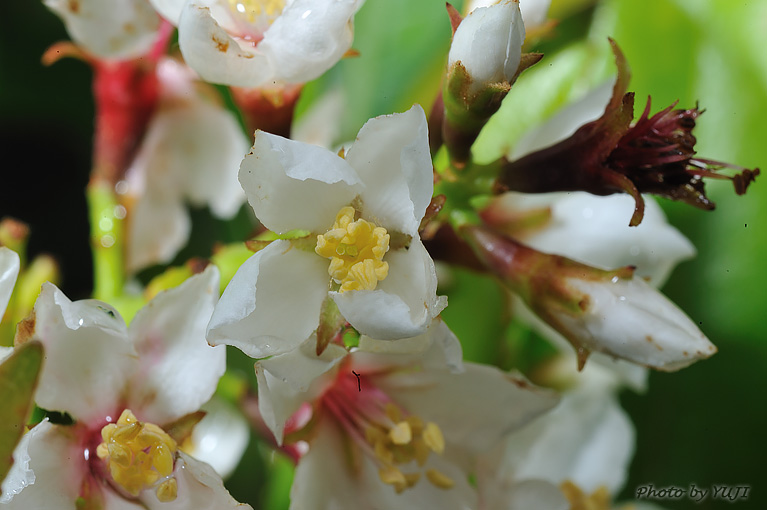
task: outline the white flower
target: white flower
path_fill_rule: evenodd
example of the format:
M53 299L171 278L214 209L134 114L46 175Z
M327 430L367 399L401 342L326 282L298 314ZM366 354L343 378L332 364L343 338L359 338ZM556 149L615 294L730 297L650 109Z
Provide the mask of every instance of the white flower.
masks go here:
M368 508L373 500L380 509L414 508L464 509L477 507L476 493L467 481L474 457L494 446L507 434L511 433L551 407L557 400L553 395L535 389L524 380L491 367L467 363L462 372L460 344L442 321L436 321L422 337L392 342L361 337L359 349L350 353L333 343L318 359L311 339L298 350L258 362L259 404L262 415L280 443L293 441L298 428L295 417L311 410L308 425L308 452L299 460L291 493L291 509Z
M351 46L353 35L352 20L355 13L362 5L363 0L188 0L151 0L160 13L179 28L179 43L186 62L207 81L242 87L255 87L274 82L299 83L317 78L335 64Z
M62 426L43 421L26 435L14 453L15 464L3 485L2 501L12 510L73 508L81 496L87 505L110 510L147 508L151 509L250 508L233 501L213 469L178 450L178 445L158 424L167 425L195 411L211 396L225 368L225 350L208 346L204 340L204 327L217 298L218 272L213 265L204 272L159 295L137 313L128 329L119 314L106 303L90 300L71 302L55 285L44 284L28 326L34 329L31 337L43 342L46 358L34 399L41 408L66 412L77 421L73 426Z
M0 321L2 319L11 296L20 268L20 260L18 254L12 250L4 246L0 246Z
M460 63L466 70L471 78L470 93L475 92L490 84L512 80L517 71L521 58L521 48L525 38L525 27L522 21L519 4L516 0L504 0L500 3L475 9L460 23L454 35L448 58L448 69Z
M551 0L519 0L519 6L526 30L529 31L535 30L545 23ZM476 9L482 7L487 7L499 3L504 0L470 0L467 5L466 12L471 12Z
M98 57L112 59L127 59L139 57L149 52L157 38L161 20L147 0L43 0L46 5L63 19L68 32L77 45L89 53Z
M156 71L162 88L158 108L150 122L147 132L126 176L127 188L120 190L135 198L135 205L132 209L127 254L127 267L132 272L152 264L170 262L187 241L191 227L190 219L184 201L188 200L195 205L209 205L212 213L219 218L230 218L236 214L245 198L236 177L239 162L247 151L247 141L237 121L230 112L200 96L195 86L195 74L182 64L170 59L162 59Z
M257 131L253 149L240 166L240 181L257 216L268 229L281 234L299 229L313 234L299 241L276 240L245 262L229 284L215 310L208 329L208 340L214 345L225 343L238 347L253 358L283 353L297 347L317 329L323 302L330 296L348 322L360 332L381 339L408 338L422 333L446 305L446 298L437 298L435 266L417 234L419 226L434 189L425 115L418 105L405 113L375 118L365 124L345 158L324 149Z

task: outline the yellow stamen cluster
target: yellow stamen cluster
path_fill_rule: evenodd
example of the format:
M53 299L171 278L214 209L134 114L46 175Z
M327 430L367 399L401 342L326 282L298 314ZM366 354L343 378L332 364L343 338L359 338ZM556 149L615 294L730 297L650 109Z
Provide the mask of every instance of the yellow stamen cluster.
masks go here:
M376 226L371 222L361 219L354 220L355 212L354 207L344 207L339 212L332 228L323 235L318 235L315 253L331 260L328 271L333 280L340 285L340 292L352 290L374 290L379 282L388 276L388 263L381 260L388 250L390 237L385 228Z
M382 466L379 470L379 477L386 484L393 485L397 493L414 486L420 479L421 472L404 473L396 466L409 463L414 460L423 468L431 452L442 454L445 447L444 439L440 428L433 422L424 423L420 417L412 415L403 418L399 409L391 403L386 406L386 415L394 425L388 427L378 424L370 425L365 431L366 440L372 446L376 457ZM446 475L435 469L428 469L425 474L427 479L438 488L447 489L453 487L454 481Z
M101 431L103 441L97 448L98 457L107 462L113 480L133 496L137 496L142 490L156 486L156 496L162 502L175 501L177 494L177 483L175 478L169 478L173 471L175 454L177 450L176 442L157 425L139 422L132 412L126 408L122 413L117 422L104 426Z
M263 17L267 18L270 24L282 13L285 6L285 0L229 0L230 8L234 11L245 16L248 22L253 23Z
M607 488L603 486L599 488L591 494L587 495L575 484L569 480L564 482L560 485L560 489L570 504L570 510L609 510L610 506L610 497Z

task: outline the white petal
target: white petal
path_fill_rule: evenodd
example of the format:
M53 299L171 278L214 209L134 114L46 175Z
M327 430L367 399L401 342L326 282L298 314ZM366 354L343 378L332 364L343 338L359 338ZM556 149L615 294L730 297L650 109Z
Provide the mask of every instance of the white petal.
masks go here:
M368 497L358 483L344 454L345 446L342 434L330 420L321 420L318 425L316 434L313 439L308 453L302 456L296 468L293 482L290 493L290 510L334 510L361 509L374 499Z
M193 96L180 105L161 110L154 116L135 162L131 171L143 171L146 176L146 195L157 198L178 199L184 194L195 206L210 205L212 212L220 217L229 218L237 212L244 199L237 177L240 162L247 151L247 142L236 120L231 113Z
M140 419L160 424L169 423L187 414L198 410L203 403L209 400L226 368L226 352L224 347L211 347L205 340L206 327L218 298L219 280L218 269L211 264L203 273L193 276L177 287L160 293L137 313L130 326L129 333L139 355L138 369L131 377L128 399L128 406Z
M0 320L2 319L11 296L20 268L20 260L18 254L6 247L0 245Z
M287 139L257 130L253 148L241 163L239 179L251 205L260 221L270 230L281 233L296 229L308 230L315 233L324 233L331 228L337 214L342 207L349 204L362 190L359 178L346 161L326 149Z
M525 28L529 31L539 27L545 23L551 2L551 0L519 0L520 9Z
M264 38L258 45L258 49L266 55L277 79L290 83L306 82L318 77L336 63L351 46L353 37L352 20L354 14L363 2L359 0L295 0L287 5L281 14L264 34Z
M291 246L289 241L277 240L249 259L240 267L221 297L208 326L207 338L211 345L228 344L240 349L251 357L258 358L284 353L294 349L306 340L318 326L321 306L326 296L329 279L326 260L313 253L304 252Z
M190 136L189 141L194 140L197 145L197 151L187 151L187 155L196 154L197 158L188 167L187 196L193 205L208 205L215 216L225 219L233 217L245 201L245 196L238 180L239 164L248 150L248 144L236 120L231 113L221 108L206 105L199 107L199 114L189 120L190 125L196 125L198 129L194 130L194 138Z
M157 31L160 25L160 19L147 0L124 0L117 2L110 2L102 0L45 0L45 4L62 18L69 34L75 42L89 53L103 58L124 59L139 57L149 52L157 36Z
M557 316L563 326L572 331L587 348L606 353L643 365L661 370L670 371L678 370L696 361L713 355L717 350L692 321L671 301L640 278L636 277L629 280L619 279L613 282L589 282L581 280L567 279L571 286L589 297L588 309L578 316L563 314Z
M433 189L433 169L429 150L427 124L424 112L420 105L415 105L405 113L380 116L365 122L346 158L365 184L365 189L362 196L364 210L363 216L388 229L416 236L420 222L432 197Z
M465 362L465 372L456 374L445 371L433 371L429 376L430 384L419 384L408 387L399 383L398 379L408 375L396 372L374 378L375 384L411 413L438 424L442 430L447 442L473 454L483 453L499 441L507 434L524 426L536 417L552 408L558 400L555 394L535 387L519 376L507 374L496 368Z
M70 301L60 290L50 283L45 283L35 306L35 337L42 341L45 351L44 362L35 398L38 406L49 410L66 411L74 417L87 423L99 422L107 416L115 417L122 410L117 408L127 379L136 368L137 358L133 344L128 338L125 324L118 312L105 303L94 300Z
M330 293L342 314L350 324L362 333L371 337L384 340L414 337L424 333L433 320L447 305L446 298L436 295L437 279L433 261L419 238L415 236L408 249L392 250L384 257L389 265L389 272L387 277L379 283L376 290L349 291L342 293L334 292Z
M178 26L182 10L187 0L149 0L159 14L175 26Z
M273 72L266 57L249 43L233 39L212 17L210 9L189 1L184 8L181 14L178 28L180 49L187 64L195 70L205 81L243 87L255 87L263 84L273 78Z
M611 494L617 494L625 482L634 448L635 432L629 418L609 391L594 391L590 389L580 389L565 394L559 406L549 413L539 418L511 437L507 445L505 472L518 480L541 479L558 484L570 479L588 494L605 485Z
M243 510L252 509L249 505L235 501L224 486L220 476L210 466L183 453L179 452L174 473L178 486L178 496L174 501L162 503L157 499L153 491L149 490L143 492L139 497L149 510L186 510L209 509L223 510L234 509Z
M696 253L693 245L675 228L668 224L661 208L651 196L645 199L646 208L643 221L638 227L629 227L626 220L634 209L634 199L627 195L616 195L600 197L583 192L549 194L532 198L528 195L514 193L503 197L504 203L516 209L523 209L527 207L550 207L552 215L550 222L542 229L522 238L524 243L540 251L562 255L593 266L609 269L630 265L636 266L638 276L647 277L654 286L659 287L664 283L671 271L680 262L690 258Z
M399 340L376 340L364 335L360 337L359 345L353 354L353 365L362 373L377 372L410 365L417 365L428 370L447 370L457 373L463 371L462 348L459 340L444 322L439 319L434 319L425 334L410 338Z
M282 444L284 427L287 421L299 408L304 403L310 403L320 396L335 379L335 368L346 356L346 351L343 347L333 344L328 345L319 358L315 355L316 337L312 336L301 348L288 353L261 361L256 364L256 373L258 380L259 409L266 424L273 433L278 444Z
M134 272L151 265L170 262L178 252L187 242L191 228L191 223L189 215L180 198L169 200L157 200L152 197L145 195L137 202L132 211L132 217L129 225L130 231L130 238L127 249L127 267L130 272Z
M14 463L2 485L1 505L9 510L17 510L74 508L78 497L82 480L88 471L88 467L82 452L70 434L45 420L25 434L13 453Z
M115 492L109 489L102 491L103 498L103 509L108 510L146 510L145 506L139 503L131 502Z
M594 89L578 100L560 110L541 125L530 131L526 134L516 143L510 156L511 160L518 159L528 154L555 144L573 134L579 127L588 122L595 120L601 116L612 95L614 81L611 80Z
M472 79L469 90L473 93L490 84L511 80L516 72L521 58L521 50L525 37L525 27L522 19L518 1L502 0L500 3L486 7L477 8L464 18L454 34L448 58L448 67L461 63Z
M250 439L250 427L241 413L231 404L221 399L215 397L201 407L207 414L194 428L190 439L192 446L188 451L185 446L184 450L191 454L197 459L210 465L222 478L226 478L235 470L243 455Z

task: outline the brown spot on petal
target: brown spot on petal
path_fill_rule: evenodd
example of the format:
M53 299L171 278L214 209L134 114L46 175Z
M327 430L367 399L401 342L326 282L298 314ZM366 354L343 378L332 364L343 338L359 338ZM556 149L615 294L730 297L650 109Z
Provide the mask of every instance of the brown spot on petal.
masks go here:
M526 380L517 378L512 376L506 375L506 379L521 389L529 389L532 387L531 386Z
M69 0L68 4L68 8L71 12L75 14L79 13L80 7L79 1L77 0Z
M227 41L221 41L216 35L212 35L211 37L212 41L216 44L217 50L221 52L225 52L227 51L229 46L229 42Z
M654 342L654 340L652 336L648 335L645 338L648 342L654 345L659 351L663 351L663 349L661 345Z
M32 310L28 317L18 323L14 340L14 345L17 346L21 345L29 341L34 335L36 324L36 315L34 310Z

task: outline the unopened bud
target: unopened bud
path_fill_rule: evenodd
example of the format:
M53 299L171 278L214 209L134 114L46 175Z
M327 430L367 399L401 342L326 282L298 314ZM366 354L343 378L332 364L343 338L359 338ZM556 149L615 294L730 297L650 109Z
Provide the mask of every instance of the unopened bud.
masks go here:
M591 351L598 351L642 365L665 371L674 371L715 353L716 349L692 321L673 303L639 277L634 276L632 266L608 272L563 257L539 252L483 227L463 227L462 233L488 268L498 275L509 288L518 294L537 315L569 340L578 352L580 368Z
M497 4L475 9L462 21L455 33L448 57L448 69L459 63L463 66L471 79L469 94L473 93L490 84L512 80L517 71L521 57L521 50L525 37L525 30L517 0L505 0Z

